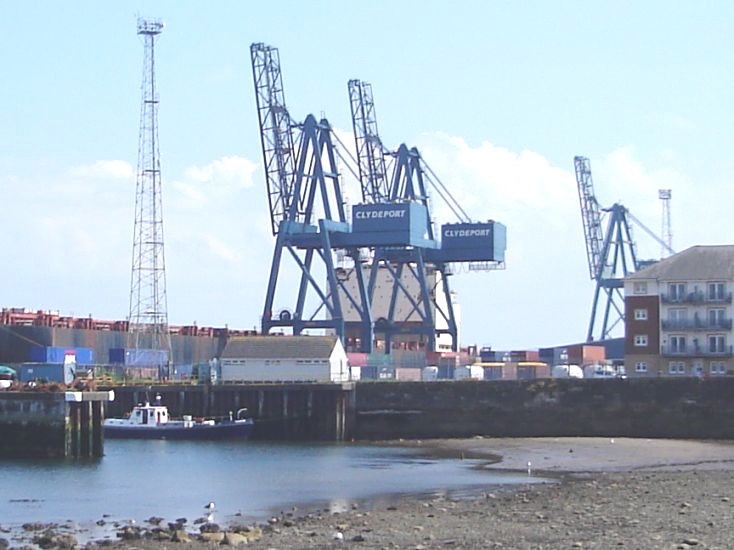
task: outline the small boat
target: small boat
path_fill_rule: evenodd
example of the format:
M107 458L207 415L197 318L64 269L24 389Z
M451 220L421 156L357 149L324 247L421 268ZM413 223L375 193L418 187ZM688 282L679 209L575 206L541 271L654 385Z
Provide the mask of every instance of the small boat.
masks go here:
M109 418L104 421L104 437L115 439L159 439L182 440L215 440L234 439L247 440L251 433L254 423L253 418L243 417L247 409L239 409L236 418L230 413L230 418L220 419L207 419L199 418L195 419L189 415L184 415L181 420L171 419L167 407L161 403L160 396L156 396L156 402L152 404L148 402L136 405L126 418Z

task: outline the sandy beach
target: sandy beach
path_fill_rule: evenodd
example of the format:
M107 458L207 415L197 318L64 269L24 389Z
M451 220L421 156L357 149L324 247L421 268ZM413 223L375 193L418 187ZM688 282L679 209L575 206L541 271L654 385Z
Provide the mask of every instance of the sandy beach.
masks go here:
M530 483L512 487L488 486L468 492L427 497L405 497L353 503L344 511L293 509L279 513L262 525L222 525L200 535L200 526L149 525L118 534L121 540L98 544L123 548L214 548L225 544L258 549L373 548L397 549L456 548L730 548L734 543L734 442L585 438L544 438L510 439L477 438L466 440L407 441L391 443L424 449L427 455L479 459L479 468L524 472ZM73 547L73 539L48 539L49 547ZM17 541L5 540L10 547L22 547ZM548 483L536 483L542 477Z

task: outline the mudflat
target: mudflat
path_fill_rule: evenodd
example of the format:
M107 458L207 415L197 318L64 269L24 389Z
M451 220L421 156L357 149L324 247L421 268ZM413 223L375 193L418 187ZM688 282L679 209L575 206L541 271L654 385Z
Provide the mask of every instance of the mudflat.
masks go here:
M257 549L376 548L384 549L483 548L553 549L558 548L734 548L734 442L590 438L528 438L518 439L476 438L464 440L403 441L396 444L420 448L428 455L478 459L474 467L523 472L529 483L511 487L488 486L454 496L450 493L429 497L412 496L355 503L347 510L337 513L327 510L291 510L275 515L267 524L256 526L221 525L220 532L208 533L205 541L194 529L184 529L178 534L159 530L104 545L122 548L215 548L225 544Z

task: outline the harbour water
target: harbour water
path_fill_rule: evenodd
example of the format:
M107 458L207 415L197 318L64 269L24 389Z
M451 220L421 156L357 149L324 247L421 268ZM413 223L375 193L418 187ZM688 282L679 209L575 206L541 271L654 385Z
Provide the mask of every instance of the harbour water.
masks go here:
M336 511L362 499L404 494L428 494L445 491L465 491L485 485L527 483L527 475L482 471L473 467L479 462L471 460L426 458L412 449L349 444L305 445L250 442L209 442L113 440L105 442L105 457L89 462L10 460L1 460L0 526L11 527L27 522L57 522L75 525L76 529L92 526L101 519L106 524L134 521L141 523L154 515L170 522L180 517L192 521L207 514L203 506L212 500L216 504L215 521L223 523L234 521L262 521L281 510L291 510L292 506L330 508Z

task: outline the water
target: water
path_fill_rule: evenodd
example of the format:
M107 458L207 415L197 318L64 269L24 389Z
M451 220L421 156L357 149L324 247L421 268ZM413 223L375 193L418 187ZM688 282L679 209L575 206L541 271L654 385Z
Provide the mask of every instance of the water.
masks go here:
M24 522L72 522L89 525L102 518L107 522L135 520L140 523L154 515L169 521L183 517L191 521L207 514L203 507L209 500L216 503L215 520L222 523L238 518L260 522L279 510L290 510L293 505L325 506L337 509L355 501L385 495L422 494L445 490L462 490L490 484L527 483L528 476L482 471L472 467L479 462L470 460L429 459L410 449L347 444L305 445L246 442L210 442L112 440L105 442L105 457L91 462L0 460L0 526L18 525Z

